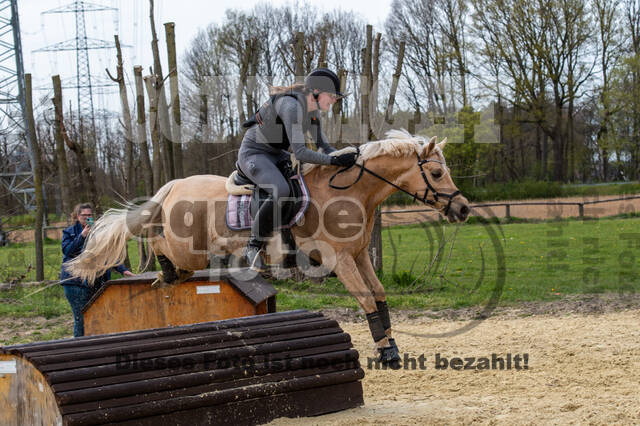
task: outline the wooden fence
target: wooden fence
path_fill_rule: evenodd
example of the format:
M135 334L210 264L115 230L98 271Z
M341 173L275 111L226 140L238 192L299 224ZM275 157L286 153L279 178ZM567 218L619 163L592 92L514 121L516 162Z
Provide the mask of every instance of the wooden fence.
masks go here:
M551 201L513 202L505 202L485 203L473 204L469 207L472 207L471 216L481 216L480 209L484 208L499 207L504 207L504 217L508 219L512 219L512 207L527 206L578 206L578 218L583 219L590 216L585 215L585 206L599 204L635 200L640 199L640 195L623 197L601 200L579 201L559 201L555 202ZM434 219L442 219L441 214L432 208L426 208L424 209L386 210L380 212L384 215L419 213L426 213L435 215Z

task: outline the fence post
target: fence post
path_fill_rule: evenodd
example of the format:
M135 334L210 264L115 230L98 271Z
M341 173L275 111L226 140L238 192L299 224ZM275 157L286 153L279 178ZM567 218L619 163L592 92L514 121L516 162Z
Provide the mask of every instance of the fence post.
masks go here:
M510 204L505 204L506 210L505 215L507 220L510 220L511 218L510 208Z
M579 217L580 219L584 219L584 204L582 203L578 203L579 211Z

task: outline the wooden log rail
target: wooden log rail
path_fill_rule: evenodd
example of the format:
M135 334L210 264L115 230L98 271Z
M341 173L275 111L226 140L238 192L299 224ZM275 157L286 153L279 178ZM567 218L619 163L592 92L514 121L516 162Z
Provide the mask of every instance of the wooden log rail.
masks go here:
M145 425L173 424L260 424L282 416L294 417L322 414L363 405L361 380L364 375L348 334L344 333L336 321L325 318L321 313L299 310L250 317L182 326L36 343L0 348L0 362L14 362L16 373L0 376L0 389L10 390L0 393L0 425L43 423L74 425L90 425L110 423ZM30 392L27 384L36 376L44 378ZM22 394L11 390L23 389Z

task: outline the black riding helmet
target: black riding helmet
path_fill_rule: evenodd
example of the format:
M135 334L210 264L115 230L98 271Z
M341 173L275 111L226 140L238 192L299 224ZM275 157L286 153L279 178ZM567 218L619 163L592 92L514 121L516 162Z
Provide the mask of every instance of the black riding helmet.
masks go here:
M305 88L311 91L316 90L323 92L331 93L341 97L346 96L340 91L341 85L339 77L332 71L326 68L315 68L305 79Z

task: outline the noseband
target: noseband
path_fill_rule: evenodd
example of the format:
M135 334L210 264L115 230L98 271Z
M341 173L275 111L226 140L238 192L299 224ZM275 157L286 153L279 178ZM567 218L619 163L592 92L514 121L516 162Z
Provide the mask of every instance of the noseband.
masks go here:
M350 170L352 166L340 170L330 177L329 182L329 187L338 190L344 190L348 189L357 183L361 178L364 172L366 172L390 185L408 195L412 197L414 201L420 201L424 204L435 206L440 197L449 199L444 211L444 215L447 216L453 200L457 196L462 194L458 189L452 193L445 193L437 191L430 182L422 166L429 162L435 162L444 165L444 163L438 160L421 159L420 155L416 153L417 159L417 163L426 186L423 198L419 197L417 192L413 194L367 168L364 163L362 165L358 164L353 165L361 169L355 181L348 185L344 186L339 186L332 184L332 181L340 174ZM430 191L433 196L432 200L427 199ZM359 157L359 148L356 149Z

